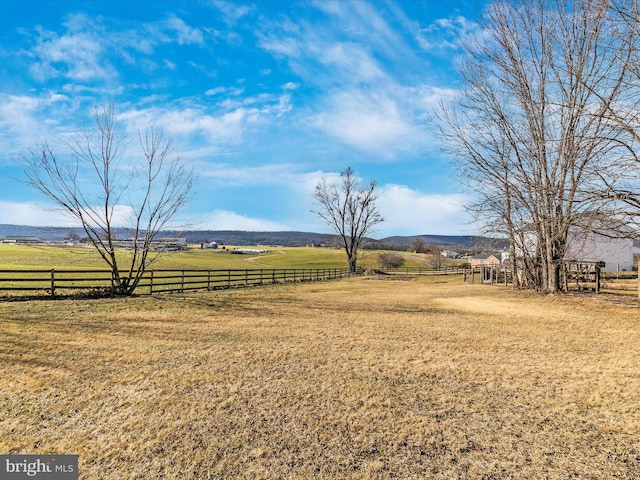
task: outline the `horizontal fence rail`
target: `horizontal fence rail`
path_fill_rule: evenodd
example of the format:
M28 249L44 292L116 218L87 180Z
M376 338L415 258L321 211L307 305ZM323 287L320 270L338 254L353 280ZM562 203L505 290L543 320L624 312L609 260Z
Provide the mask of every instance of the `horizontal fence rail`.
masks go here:
M426 267L406 267L386 268L380 267L373 270L377 273L390 274L426 275L438 275L461 274L471 271L467 268L459 267L444 267L434 268L424 266Z
M611 293L627 295L636 295L640 296L640 286L638 282L638 271L610 272L600 271L597 280L594 274L588 275L577 276L567 283L566 290L573 291L589 290L598 293Z
M153 294L169 292L183 292L189 290L208 290L243 287L290 282L327 280L349 276L349 270L345 268L284 268L282 269L225 269L205 270L189 269L149 270L142 276L136 290L136 294ZM97 270L35 269L33 270L0 270L0 295L38 294L44 294L52 297L82 292L86 294L114 294L115 288L111 270Z
M563 291L592 291L596 293L611 293L625 295L636 295L640 298L640 285L637 271L622 271L608 272L597 269L577 271L569 268L564 271L561 286ZM465 282L473 283L500 284L506 285L513 283L512 273L510 269L503 265L491 265L480 267L469 268L443 267L439 268L419 267L377 268L376 272L381 274L398 275L434 275L463 274Z

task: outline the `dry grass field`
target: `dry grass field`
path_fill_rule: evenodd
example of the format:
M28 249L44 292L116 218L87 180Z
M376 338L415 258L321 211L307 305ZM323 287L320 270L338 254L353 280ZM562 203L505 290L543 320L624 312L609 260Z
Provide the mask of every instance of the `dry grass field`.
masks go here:
M502 287L462 284L460 277L401 280L362 277L321 283L290 284L249 289L122 299L0 302L0 453L79 453L80 479L330 478L351 479L381 478L489 479L640 478L640 308L635 298L620 306L609 297L543 296L518 293Z

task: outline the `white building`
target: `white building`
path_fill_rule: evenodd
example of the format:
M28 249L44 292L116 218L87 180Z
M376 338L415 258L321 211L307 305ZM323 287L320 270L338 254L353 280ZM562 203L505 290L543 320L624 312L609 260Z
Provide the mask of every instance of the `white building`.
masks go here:
M570 234L567 243L565 256L565 260L571 261L575 260L589 262L605 262L605 266L601 269L604 271L631 271L633 268L633 238L611 238L604 235L583 232Z
M633 238L613 238L575 227L569 230L564 260L571 262L605 262L602 271L631 271L634 265L633 258ZM524 250L530 255L535 255L537 242L535 232L526 232L524 238L525 246ZM521 255L523 249L516 248L517 257Z

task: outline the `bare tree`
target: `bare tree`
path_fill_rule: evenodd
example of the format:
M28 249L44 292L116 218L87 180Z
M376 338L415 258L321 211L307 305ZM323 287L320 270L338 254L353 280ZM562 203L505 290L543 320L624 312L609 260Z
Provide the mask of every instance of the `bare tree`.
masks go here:
M456 102L442 109L443 133L467 183L477 194L477 200L469 209L485 222L487 233L508 235L512 259L520 258L521 275L513 275L524 285L550 292L559 290L559 276L570 228L578 226L589 229L604 223L615 223L622 213L613 195L602 195L612 187L604 180L619 177L620 168L628 167L630 136L628 131L607 118L612 106L624 101L630 38L618 36L619 24L612 16L608 0L522 0L496 2L485 13L485 38L469 47L462 71L466 86L464 92Z
M428 247L426 243L422 238L418 237L418 238L413 239L410 245L409 250L416 253L425 253L428 251Z
M347 257L350 272L355 273L357 269L358 254L363 241L383 219L378 210L377 201L380 195L375 191L377 182L373 181L367 186L361 186L355 176L352 168L348 167L345 171L340 174L340 180L336 183L327 183L325 178L316 186L313 196L320 209L313 211L321 218L338 234Z
M619 207L620 217L624 218L625 222L620 222L628 232L627 224L638 224L637 217L640 210L640 189L638 172L640 168L640 157L638 153L640 147L640 0L611 0L611 9L617 21L617 28L609 33L623 45L618 54L624 63L626 75L620 79L625 94L614 103L602 97L602 92L594 89L593 94L599 96L608 109L603 114L606 120L624 130L629 139L626 143L627 155L617 170L601 172L601 179L606 187L601 193L604 198L615 202Z
M86 128L74 141L64 143L65 155L59 156L46 141L24 158L26 182L51 200L77 220L84 230L90 242L111 269L115 293L129 295L133 293L144 273L160 253L152 250L152 243L162 229L166 227L188 200L195 180L194 174L185 168L180 158L172 155L172 142L152 127L145 133L139 133L140 154L138 163L123 165L127 141L116 124L113 104L100 110L96 108L94 116L95 129ZM125 252L118 248L117 223L123 211L129 216L128 243L130 249Z
M381 268L386 269L391 269L398 268L402 267L405 263L405 258L397 254L389 252L383 252L378 255L378 263Z

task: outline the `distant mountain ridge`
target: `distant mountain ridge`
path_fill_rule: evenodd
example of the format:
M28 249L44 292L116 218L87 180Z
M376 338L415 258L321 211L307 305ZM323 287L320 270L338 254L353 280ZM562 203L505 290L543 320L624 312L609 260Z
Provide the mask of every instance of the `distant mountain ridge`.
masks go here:
M162 232L161 237L181 237L186 238L188 243L195 244L214 241L225 244L246 246L259 245L302 246L313 244L330 244L335 242L336 236L332 234L292 231L280 231L262 232L231 230L195 230L184 231L168 230ZM417 235L412 236L394 236L378 239L371 239L372 242L382 245L397 246L408 246L416 239L421 238L426 244L447 248L476 248L486 246L500 247L493 240L478 236ZM69 227L39 227L4 224L0 224L0 239L11 236L28 236L37 237L45 241L60 242L67 238L72 234L81 238L87 236L81 228ZM129 236L126 229L118 229L117 234L120 239L125 239Z

